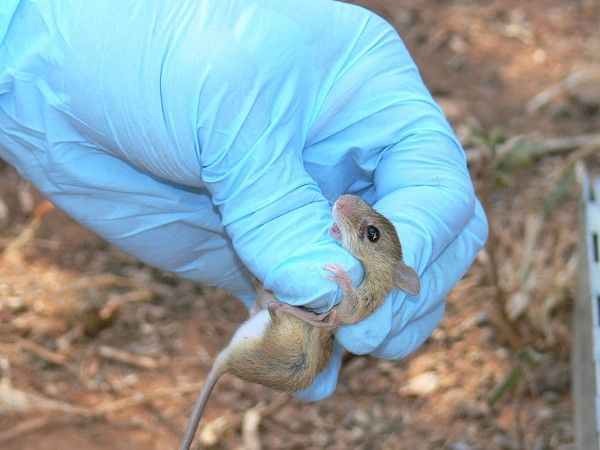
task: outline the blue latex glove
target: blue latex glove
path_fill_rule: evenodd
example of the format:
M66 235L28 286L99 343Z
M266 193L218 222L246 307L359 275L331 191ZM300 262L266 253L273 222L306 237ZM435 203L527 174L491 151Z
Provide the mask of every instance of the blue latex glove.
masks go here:
M426 90L414 64L397 34L386 22L362 8L337 2L282 0L232 1L182 0L166 2L108 0L92 3L75 0L4 0L0 4L0 154L63 210L104 238L150 264L195 280L226 288L250 306L254 295L249 280L252 272L283 301L327 310L341 298L338 287L324 278L323 264L337 262L346 268L357 285L362 280L362 266L327 235L331 221L330 204L343 192L362 195L395 223L404 248L405 260L421 274L421 292L417 298L395 291L371 317L356 325L341 328L335 336L344 348L394 359L407 355L426 339L442 317L445 295L465 272L486 238L487 227L483 211L474 196L462 150L443 115ZM337 344L331 363L310 388L297 396L312 401L330 395L336 384L342 350Z

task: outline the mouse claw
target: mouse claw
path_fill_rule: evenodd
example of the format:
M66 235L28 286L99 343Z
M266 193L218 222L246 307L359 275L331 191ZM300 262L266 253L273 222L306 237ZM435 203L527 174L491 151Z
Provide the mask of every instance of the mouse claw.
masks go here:
M336 263L326 264L322 268L332 273L332 275L325 276L325 279L335 282L341 286L345 290L353 287L350 277L344 268L340 265Z
M340 272L345 272L345 271L341 265L337 263L329 263L322 265L323 269L333 273L336 274Z
M341 287L345 297L354 298L356 294L356 291L349 275L345 269L341 265L336 263L326 264L322 267L333 274L325 277L325 278L336 283Z

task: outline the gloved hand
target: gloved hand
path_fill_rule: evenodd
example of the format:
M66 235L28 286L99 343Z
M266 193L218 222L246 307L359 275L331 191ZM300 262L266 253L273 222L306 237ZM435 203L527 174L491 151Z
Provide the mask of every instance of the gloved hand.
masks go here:
M462 150L439 109L428 94L411 59L395 31L381 19L360 7L335 2L276 0L218 2L190 0L158 2L108 0L90 5L76 0L6 0L0 6L0 154L56 204L86 226L143 261L191 279L229 289L249 306L254 299L249 274L254 274L283 301L329 310L341 296L338 286L324 278L323 264L340 262L358 285L363 275L360 264L327 235L331 220L330 203L343 193L360 194L395 223L404 249L405 261L421 274L421 293L416 298L395 291L373 315L361 323L339 329L336 336L340 344L354 352L396 358L409 354L428 337L442 316L445 295L464 273L486 238L485 216L474 196ZM329 395L335 387L342 349L337 345L330 365L299 398L314 400Z

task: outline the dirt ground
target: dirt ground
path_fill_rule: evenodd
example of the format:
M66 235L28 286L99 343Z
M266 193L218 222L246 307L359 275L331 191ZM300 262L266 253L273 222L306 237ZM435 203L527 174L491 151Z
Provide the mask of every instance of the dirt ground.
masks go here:
M600 4L596 1L363 0L396 26L417 62L428 87L444 109L469 154L471 174L490 217L491 235L487 248L449 296L444 321L422 348L405 360L391 362L365 357L347 358L334 396L314 404L305 404L262 387L226 377L218 385L198 434L200 448L295 449L575 449L570 380L571 316L577 268L577 187L572 176L573 145L557 145L557 138L583 138L600 131ZM245 316L244 308L224 292L177 279L142 264L110 246L51 207L5 163L0 166L0 449L176 449L198 388L216 354Z

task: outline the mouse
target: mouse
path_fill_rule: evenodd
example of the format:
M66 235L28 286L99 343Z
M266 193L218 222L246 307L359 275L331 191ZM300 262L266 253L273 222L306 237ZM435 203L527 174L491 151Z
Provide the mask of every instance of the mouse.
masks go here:
M188 450L211 392L221 375L227 373L253 383L258 383L279 391L295 392L306 388L325 367L330 358L333 346L334 332L339 326L357 323L365 318L378 308L393 289L399 288L413 295L418 295L420 284L418 274L403 261L401 244L393 224L359 196L348 194L339 197L332 207L333 223L329 231L330 236L362 263L365 277L356 289L349 275L339 263L324 264L323 269L329 273L325 278L339 285L344 293L340 303L327 312L318 314L303 307L293 306L280 301L257 280L253 282L256 292L256 302L251 311L250 318L237 329L228 345L217 357L206 379L193 409L179 450Z

